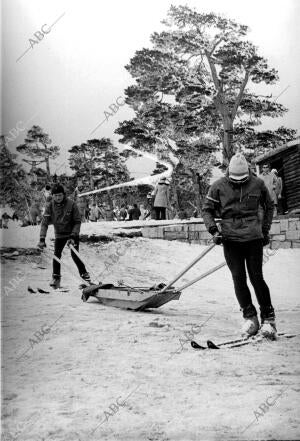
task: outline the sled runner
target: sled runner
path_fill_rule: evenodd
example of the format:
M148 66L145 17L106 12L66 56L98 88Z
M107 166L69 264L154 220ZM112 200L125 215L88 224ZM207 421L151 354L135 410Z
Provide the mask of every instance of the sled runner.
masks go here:
M83 301L87 301L90 297L93 297L103 304L115 307L139 311L152 308L157 308L167 303L172 300L179 300L183 290L216 271L227 264L224 262L216 266L189 282L178 288L174 287L173 284L205 256L216 245L214 244L209 246L172 280L167 285L163 284L155 285L151 287L143 287L115 286L112 284L103 284L86 286L83 290L82 299Z

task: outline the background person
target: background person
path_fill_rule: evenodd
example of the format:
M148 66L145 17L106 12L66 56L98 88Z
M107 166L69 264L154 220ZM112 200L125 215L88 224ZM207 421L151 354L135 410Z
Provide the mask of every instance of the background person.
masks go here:
M277 183L277 176L270 172L270 168L269 164L263 164L262 168L262 172L259 176L264 182L269 192L275 208L277 204L276 200L277 200L275 191ZM277 208L272 215L276 216L277 214Z
M277 169L272 169L271 173L276 177L275 196L276 194L276 203L273 204L275 205L274 212L274 216L276 216L278 212L279 214L283 213L282 200L282 191L283 189L282 178L278 176L278 172Z
M141 216L141 212L136 203L134 203L133 207L128 210L129 218L128 220L139 220L140 216Z
M122 203L119 213L120 220L125 221L126 218L128 213L126 208L126 204L124 203Z
M162 220L166 219L166 209L169 205L169 185L165 177L162 177L159 182L154 192L154 204L153 204L155 212L155 216L156 220Z

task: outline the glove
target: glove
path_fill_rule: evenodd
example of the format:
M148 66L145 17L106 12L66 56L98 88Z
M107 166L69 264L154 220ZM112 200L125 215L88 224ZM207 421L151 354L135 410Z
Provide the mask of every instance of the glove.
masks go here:
M212 237L213 242L217 245L221 245L223 241L223 237L216 226L213 226L209 228L209 233L212 234L213 238Z
M268 245L270 242L270 237L268 231L267 233L263 233L263 237L262 241L263 245L264 246Z
M45 238L40 238L40 240L38 244L37 243L37 248L41 250L42 250L46 247Z
M213 242L217 245L221 245L223 242L223 237L221 233L220 232L216 232L213 236Z
M76 244L76 238L78 241L78 236L71 235L67 242L67 246L71 246L69 245L75 246Z

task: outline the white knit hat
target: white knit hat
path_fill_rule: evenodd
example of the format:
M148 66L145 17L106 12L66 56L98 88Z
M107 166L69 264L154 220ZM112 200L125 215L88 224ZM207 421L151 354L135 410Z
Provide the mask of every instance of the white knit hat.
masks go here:
M229 178L238 181L242 180L248 177L249 175L249 169L248 164L243 154L241 153L236 153L231 159L229 165Z

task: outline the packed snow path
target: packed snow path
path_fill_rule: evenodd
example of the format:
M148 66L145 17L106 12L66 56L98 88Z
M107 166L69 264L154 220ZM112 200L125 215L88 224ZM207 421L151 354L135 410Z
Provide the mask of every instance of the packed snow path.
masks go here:
M27 441L128 440L171 441L246 439L300 439L299 410L299 337L268 344L264 343L232 350L199 352L192 350L188 340L193 338L200 342L212 337L217 342L239 335L241 315L234 296L230 274L226 267L183 292L180 300L171 302L159 309L147 312L134 312L105 307L94 300L82 303L76 278L63 267L62 285L71 289L67 293L34 294L27 291L28 285L47 289L51 272L50 259L33 257L29 263L24 256L3 264L4 287L23 278L11 292L2 293L2 321L3 429L9 439ZM116 283L121 280L128 285L150 286L154 283L166 282L198 254L203 247L183 243L141 239L126 239L116 243L81 245L81 253L97 273L104 271L101 280ZM300 333L299 264L300 250L279 250L264 266L265 277L271 289L279 330L296 334ZM223 260L222 247L217 247L183 278L183 283ZM64 260L74 269L68 250L64 252ZM119 256L113 263L110 257L114 254ZM22 228L22 234L29 230Z

